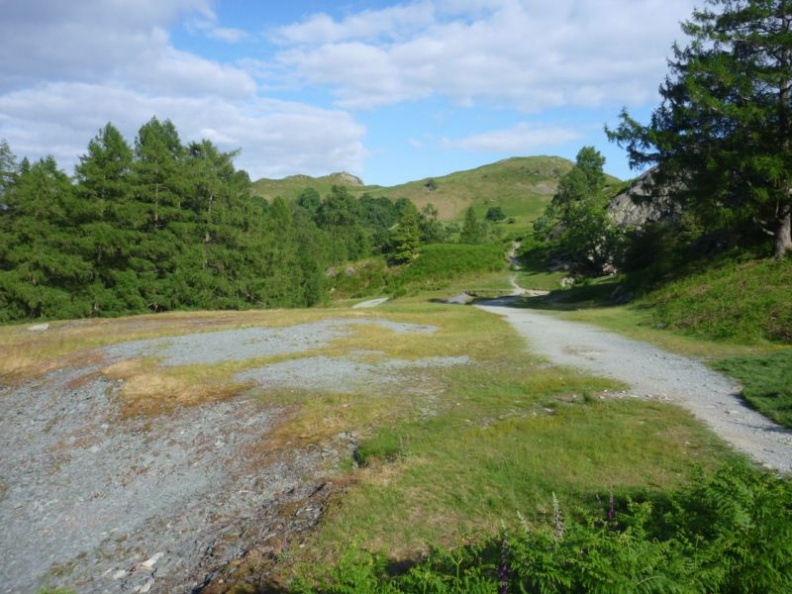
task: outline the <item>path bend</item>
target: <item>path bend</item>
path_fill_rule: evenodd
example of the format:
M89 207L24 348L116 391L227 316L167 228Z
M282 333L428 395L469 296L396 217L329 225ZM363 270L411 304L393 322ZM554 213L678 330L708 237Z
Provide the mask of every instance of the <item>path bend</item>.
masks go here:
M697 360L671 353L649 344L631 339L582 323L566 321L544 313L511 307L508 298L477 305L480 309L503 317L528 341L531 350L557 364L616 379L629 385L632 396L657 398L675 403L687 409L737 450L747 454L761 465L784 474L792 474L792 432L776 424L747 406L739 395L740 387L736 382L710 369Z

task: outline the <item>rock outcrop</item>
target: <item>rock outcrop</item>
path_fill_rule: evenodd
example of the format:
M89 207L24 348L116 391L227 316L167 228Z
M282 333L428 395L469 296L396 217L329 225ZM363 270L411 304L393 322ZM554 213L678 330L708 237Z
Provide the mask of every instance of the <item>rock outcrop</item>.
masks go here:
M680 207L671 197L673 189L666 187L659 187L653 183L656 169L652 168L636 179L628 190L618 195L613 199L608 207L608 211L612 219L619 227L630 228L641 228L647 224L664 221L672 221L680 215Z

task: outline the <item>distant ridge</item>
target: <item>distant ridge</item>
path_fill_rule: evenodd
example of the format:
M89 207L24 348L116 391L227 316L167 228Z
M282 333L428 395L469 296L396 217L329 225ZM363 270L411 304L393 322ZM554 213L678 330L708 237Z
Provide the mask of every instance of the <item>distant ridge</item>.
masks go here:
M367 192L376 197L384 196L391 199L408 198L420 208L431 203L438 211L442 220L460 220L466 209L472 205L483 212L490 206L501 206L507 216L532 219L540 214L555 192L560 178L573 167L572 161L556 156L533 156L528 157L513 157L490 164L441 176L421 179L389 187L367 185L359 178L348 173L338 173L316 178L305 175L294 175L281 180L263 179L254 182L253 187L256 193L270 200L278 196L288 199L296 199L305 188L313 187L324 197L333 185L346 185L357 197Z
M364 184L360 178L347 172L339 172L318 178L314 178L308 175L300 174L286 177L283 181L308 182L331 183L340 184L348 186L363 186ZM277 182L279 180L269 180L263 177L261 181Z

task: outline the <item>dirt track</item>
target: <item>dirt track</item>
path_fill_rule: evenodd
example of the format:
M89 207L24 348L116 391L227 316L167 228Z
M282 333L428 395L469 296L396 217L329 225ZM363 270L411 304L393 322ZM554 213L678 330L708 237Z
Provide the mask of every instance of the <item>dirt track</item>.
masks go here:
M503 298L478 307L483 310L506 318L527 341L531 350L557 364L578 368L587 372L619 380L631 386L628 395L666 400L688 409L722 438L738 450L747 454L760 464L784 473L792 473L792 432L777 425L745 405L739 395L740 387L726 377L711 370L698 361L670 353L645 343L634 341L588 325L561 320L549 314L511 307L514 298Z

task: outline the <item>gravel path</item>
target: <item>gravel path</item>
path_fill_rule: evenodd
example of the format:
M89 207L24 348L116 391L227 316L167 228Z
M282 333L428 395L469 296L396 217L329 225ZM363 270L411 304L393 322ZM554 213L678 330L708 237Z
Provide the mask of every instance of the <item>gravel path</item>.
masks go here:
M510 307L511 298L490 301L478 307L482 310L505 317L520 334L529 341L531 350L557 364L572 367L625 382L630 386L629 395L667 400L686 408L736 449L747 454L761 465L787 474L792 472L792 432L783 428L746 406L739 396L740 388L735 382L693 359L673 354L648 344L636 341L584 324L562 320L546 314Z

